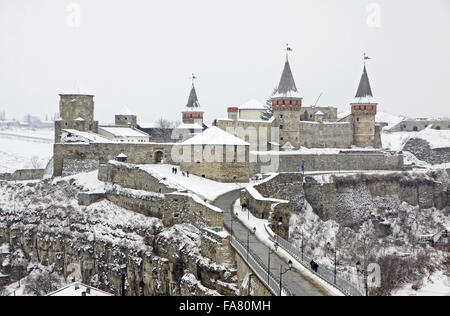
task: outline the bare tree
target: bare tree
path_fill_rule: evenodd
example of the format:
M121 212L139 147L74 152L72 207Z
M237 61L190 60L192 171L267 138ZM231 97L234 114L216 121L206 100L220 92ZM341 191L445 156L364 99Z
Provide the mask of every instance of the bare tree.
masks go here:
M40 169L41 167L41 163L39 161L39 157L35 156L33 156L30 160L32 168L35 169Z
M62 286L62 282L60 278L54 273L50 273L47 271L41 271L43 272L33 274L28 277L25 286L24 291L25 293L37 296L43 296L51 292L55 291Z

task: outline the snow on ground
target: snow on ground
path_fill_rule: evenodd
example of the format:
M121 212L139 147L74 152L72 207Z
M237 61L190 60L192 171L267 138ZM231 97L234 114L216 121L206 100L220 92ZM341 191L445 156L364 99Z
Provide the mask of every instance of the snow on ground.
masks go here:
M413 290L410 284L398 290L393 293L394 296L450 296L450 278L441 271L437 271L430 276L423 279L424 285L418 290Z
M388 124L388 128L392 127L405 119L405 117L391 114L390 113L382 112L378 111L375 119L377 123L386 123ZM346 112L342 112L338 113L338 118L341 119L346 117L352 113L349 111L344 111Z
M259 240L272 250L275 251L274 243L271 236L275 236L269 227L269 224L267 220L259 219L253 216L249 210L243 211L238 198L234 205L233 211L236 216L248 229L252 230L256 227L255 234L256 238ZM306 268L286 251L279 246L276 252L278 256L286 262L290 260L293 262L293 267L302 275L313 280L324 289L334 296L342 296L344 294L326 282Z
M144 170L159 179L165 179L165 181L177 187L194 193L210 201L214 201L218 197L228 192L245 187L249 183L224 183L218 182L190 174L190 177L183 176L178 166L163 164L158 164L154 165L139 165L138 167ZM171 169L176 167L178 168L178 174L173 174Z
M35 130L29 129L14 128L11 128L7 129L0 129L0 137L14 135L20 137L29 137L40 138L47 141L52 142L54 141L54 130L52 129L39 129Z
M431 148L441 148L450 147L450 130L436 130L430 127L418 132L384 132L381 134L383 147L389 149L398 151L402 150L407 141L412 138L420 138L425 140L430 143Z
M0 132L0 173L13 172L19 169L28 169L33 168L32 158L36 157L38 166L41 168L45 168L53 153L53 144L50 142L37 141L27 137L21 138L11 138L11 136L6 136ZM32 134L31 131L23 131L27 135Z

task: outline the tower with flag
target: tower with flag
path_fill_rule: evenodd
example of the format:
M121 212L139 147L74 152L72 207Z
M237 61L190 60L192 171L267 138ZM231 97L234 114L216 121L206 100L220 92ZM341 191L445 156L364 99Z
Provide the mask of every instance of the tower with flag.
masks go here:
M195 82L194 82L197 77L192 73L192 85L187 104L186 104L185 108L182 112L182 122L185 124L198 124L199 126L203 126L203 121L204 113L201 108L198 99L195 87Z
M354 133L354 144L359 147L374 147L376 131L375 130L375 119L377 112L377 106L378 104L373 95L367 72L366 61L372 59L365 54L364 55L364 67L355 98L351 103L351 111L353 119Z
M287 44L286 53L286 60L280 81L276 91L271 99L275 126L279 127L280 137L280 145L283 146L289 143L294 148L300 148L300 128L299 124L300 120L300 109L301 111L303 97L299 92L296 86L291 69L289 61L289 54L292 50Z

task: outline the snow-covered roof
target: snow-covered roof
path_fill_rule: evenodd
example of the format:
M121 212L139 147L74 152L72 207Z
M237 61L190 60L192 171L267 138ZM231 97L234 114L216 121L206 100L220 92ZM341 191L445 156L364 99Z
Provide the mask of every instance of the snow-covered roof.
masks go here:
M98 134L95 134L90 132L86 132L70 129L63 129L63 131L71 134L77 136L81 137L91 142L102 143L111 143L112 141Z
M280 81L276 92L272 97L272 99L283 98L303 98L301 94L299 92L296 86L292 73L289 62L287 59L286 61Z
M84 284L77 282L72 284L71 284L64 287L47 295L48 296L83 296L83 292L85 296L113 296L113 294L108 293Z
M356 97L352 100L351 100L350 104L378 104L378 103L374 97L370 96L366 96L364 97Z
M75 81L75 82L72 88L66 90L62 93L59 94L61 95L78 95L93 96L93 94L88 91L79 81Z
M116 115L131 116L136 116L136 114L129 109L129 108L125 106L126 107L124 107L117 113L116 114Z
M196 123L182 123L176 128L179 129L187 129L202 130L203 128L202 126Z
M257 100L256 99L252 99L240 106L239 109L256 109L260 110L261 109L265 109L263 104Z
M320 116L326 115L321 111L319 111L314 114Z
M203 132L183 142L183 145L231 145L244 146L248 146L249 144L241 139L231 134L224 131L218 127L212 126Z
M80 117L79 117L74 120L76 121L84 121L86 120Z
M157 123L153 122L154 123L139 123L139 126L142 128L150 129L151 128L158 128L161 126Z
M115 157L118 158L128 158L128 156L123 153L122 153L117 156Z
M149 135L141 131L134 129L130 127L118 126L117 127L113 126L102 126L98 128L102 130L103 130L115 136L122 137L149 137Z

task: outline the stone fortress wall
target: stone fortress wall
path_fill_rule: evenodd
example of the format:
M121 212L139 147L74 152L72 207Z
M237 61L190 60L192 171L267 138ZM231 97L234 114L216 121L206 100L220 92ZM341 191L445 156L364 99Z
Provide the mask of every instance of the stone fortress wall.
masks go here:
M354 142L353 135L353 126L351 123L343 122L345 123L329 122L320 123L314 122L300 122L300 146L308 148L350 148Z
M22 170L17 170L12 173L0 173L0 180L9 181L18 181L35 180L39 180L43 178L44 177L45 169L20 169Z
M80 144L66 144L56 143L54 146L54 154L53 159L54 163L53 176L63 176L64 165L72 164L73 173L77 173L77 169L76 164L82 170L84 170L83 161L98 161L99 164L104 164L111 160L115 160L117 156L123 153L128 156L128 162L135 164L152 164L157 162L157 152L162 152L163 156L161 157L164 163L173 164L171 157L171 153L173 144L155 143L102 143Z
M306 172L313 171L334 171L357 170L403 170L403 153L384 151L367 151L341 150L334 153L321 153L309 154L282 152L278 152L252 153L253 159L259 161L256 163L252 163L252 172L255 174L265 172L298 172L301 170L302 162L304 162ZM266 163L269 159L278 159L278 163L272 161L272 164Z
M186 192L182 192L176 187L167 183L164 179L159 179L136 166L124 163L115 162L111 162L100 166L98 175L98 179L108 184L115 185L106 191L106 198L115 204L126 209L140 213L147 216L160 218L166 226L189 222L199 228L208 227L223 227L223 212L195 195Z
M450 130L450 119L406 119L389 129L389 131L394 132L408 131L409 132L416 131L420 131L431 125L433 129Z

